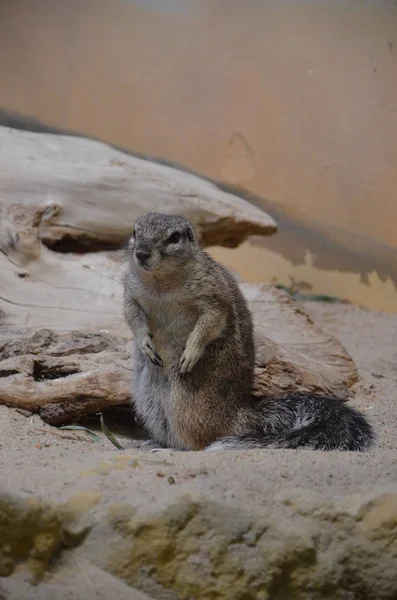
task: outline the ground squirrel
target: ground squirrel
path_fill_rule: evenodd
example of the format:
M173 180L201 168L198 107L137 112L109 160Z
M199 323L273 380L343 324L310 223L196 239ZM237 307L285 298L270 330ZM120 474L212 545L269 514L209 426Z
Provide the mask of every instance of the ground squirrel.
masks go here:
M233 275L201 249L192 224L183 217L152 213L138 219L127 249L128 265L124 280L124 301L125 317L134 335L135 366L133 384L133 401L138 418L158 445L184 450L228 448L293 448L302 447L325 450L364 450L370 447L374 438L372 429L362 414L337 399L299 393L283 396L259 399L252 397L255 357L252 318L246 302Z

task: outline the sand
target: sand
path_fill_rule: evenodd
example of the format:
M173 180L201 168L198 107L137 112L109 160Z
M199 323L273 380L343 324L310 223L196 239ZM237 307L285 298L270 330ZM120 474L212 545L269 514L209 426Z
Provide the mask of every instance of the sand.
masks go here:
M250 511L262 513L268 508L272 509L293 491L325 502L356 494L367 496L397 491L397 316L370 311L346 304L327 304L307 302L304 306L318 325L338 338L352 355L359 369L360 380L354 387L351 403L365 412L373 425L378 437L377 445L368 453L318 452L303 450L261 450L241 452L227 451L208 453L180 452L165 450L155 454L134 448L133 428L111 426L126 449L119 451L104 437L96 444L84 433L61 431L43 424L37 416L26 415L5 407L0 407L0 487L23 498L39 497L54 503L66 501L77 492L99 492L102 509L113 502L131 502L138 511L156 510L173 502L186 493L212 500L226 507L242 506ZM88 588L92 594L97 587L103 591L115 585L118 589L106 597L124 598L125 586L103 574L103 581L94 576ZM12 589L5 597L22 599L24 591ZM86 597L63 591L59 588L59 598ZM78 585L81 595L85 584ZM54 597L50 587L49 597Z

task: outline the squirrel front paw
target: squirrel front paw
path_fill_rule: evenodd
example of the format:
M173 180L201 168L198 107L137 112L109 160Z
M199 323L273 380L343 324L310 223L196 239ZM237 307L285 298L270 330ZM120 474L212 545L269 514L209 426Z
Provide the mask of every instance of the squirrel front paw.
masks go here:
M189 347L187 346L184 351L181 357L180 362L180 373L185 374L192 371L192 370L198 361L201 357L203 353L201 349L196 347Z
M148 333L141 338L137 340L139 348L151 361L155 365L161 367L163 366L163 361L157 353L152 339L153 337L152 333Z

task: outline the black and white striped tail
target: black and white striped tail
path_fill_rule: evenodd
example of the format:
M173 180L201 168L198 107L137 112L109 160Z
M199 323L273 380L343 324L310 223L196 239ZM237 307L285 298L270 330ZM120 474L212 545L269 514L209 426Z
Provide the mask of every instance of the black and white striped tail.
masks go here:
M229 449L286 448L294 449L299 448L329 451L333 450L350 451L364 451L369 449L375 441L375 436L371 426L363 414L336 398L329 398L308 394L297 393L291 395L265 399L260 403L257 409L262 418L261 428L246 434L222 438L208 446L206 450Z

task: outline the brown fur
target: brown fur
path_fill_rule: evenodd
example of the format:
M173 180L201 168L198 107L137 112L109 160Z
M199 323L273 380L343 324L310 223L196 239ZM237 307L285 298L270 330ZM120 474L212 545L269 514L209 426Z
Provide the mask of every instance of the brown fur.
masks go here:
M251 315L244 298L234 278L200 248L191 224L183 218L151 214L137 221L136 232L129 245L129 265L125 278L125 315L136 339L135 348L136 368L133 393L136 410L143 423L158 443L183 449L201 449L223 436L238 434L248 430L254 414L250 411L254 363L254 350ZM136 250L142 247L149 249L148 270L142 268L136 258ZM166 245L166 239L175 231L180 232L181 239L178 245Z
M362 414L335 398L326 398L310 394L296 393L274 398L253 399L251 395L254 375L254 345L251 313L234 277L200 248L191 224L185 218L152 213L137 220L135 233L129 242L127 271L125 277L125 316L134 334L135 348L135 369L133 387L133 398L137 415L157 444L185 450L228 448L255 448L259 447L292 448L302 447L326 450L364 450L372 446L374 438L372 428Z

